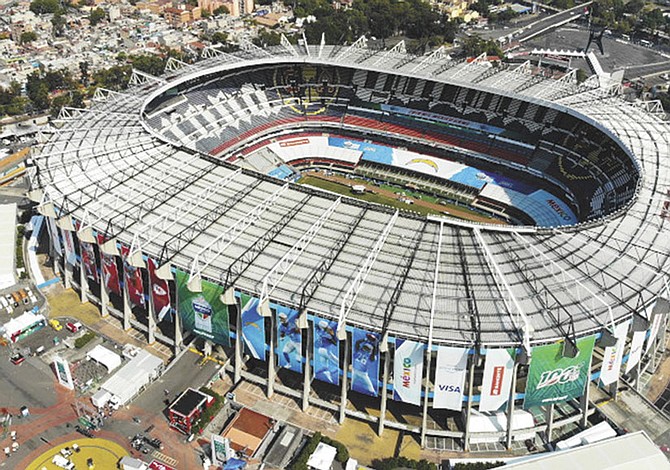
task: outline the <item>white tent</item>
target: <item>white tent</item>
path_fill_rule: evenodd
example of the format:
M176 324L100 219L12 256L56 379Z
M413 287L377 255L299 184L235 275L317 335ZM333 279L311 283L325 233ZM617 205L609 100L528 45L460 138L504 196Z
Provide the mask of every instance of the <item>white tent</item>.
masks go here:
M15 258L16 226L17 204L5 204L0 206L0 218L3 222L0 226L0 290L14 285L16 281L14 274Z
M327 444L320 442L314 452L309 458L307 464L308 468L316 470L330 470L331 468L337 452L336 448Z
M109 372L113 372L112 371L120 366L122 361L120 356L108 349L101 345L96 345L92 350L87 353L87 360L93 360L101 364L107 368Z
M92 396L91 399L93 405L99 408L103 408L110 400L112 396L110 392L101 389Z
M101 386L101 390L105 390L118 398L120 405L124 405L132 399L144 387L159 376L164 366L163 361L159 358L144 350L140 350L137 354L112 376Z
M45 317L41 314L35 314L31 312L25 312L20 316L12 319L2 326L2 330L4 330L4 335L8 340L13 341L12 338L16 333L24 332L30 329L30 327L40 322L46 323Z

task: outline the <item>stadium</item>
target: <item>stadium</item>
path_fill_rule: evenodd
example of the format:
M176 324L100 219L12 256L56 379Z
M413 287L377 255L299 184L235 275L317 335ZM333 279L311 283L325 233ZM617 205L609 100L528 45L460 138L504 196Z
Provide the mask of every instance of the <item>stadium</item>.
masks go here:
M615 396L620 375L639 384L641 374L653 372L657 351L663 352L668 309L670 240L665 224L670 216L669 126L653 103L623 101L619 83L598 75L578 85L574 73L550 78L527 64L492 64L485 56L454 62L442 48L421 57L406 54L403 42L388 50L368 49L363 38L349 46L290 44L264 50L247 43L234 55L208 47L204 60L191 65L171 59L164 77L155 77L134 70L128 91L98 90L89 110L65 108L29 167L31 197L48 221L50 251L66 284L129 327L145 331L149 342L160 341L178 348L195 335L227 358L236 382L245 379L300 399L304 410L313 405L332 410L341 421L350 416L417 434L425 446L431 437L454 437L466 451L477 438L474 416L503 423L478 437L510 443L526 436L512 420L522 407L532 413L531 428L548 431L579 421L583 426L594 411L588 400L588 381L597 382ZM295 182L309 173L314 181L333 176L353 180L371 193L392 181L408 211ZM418 193L450 209L418 213Z

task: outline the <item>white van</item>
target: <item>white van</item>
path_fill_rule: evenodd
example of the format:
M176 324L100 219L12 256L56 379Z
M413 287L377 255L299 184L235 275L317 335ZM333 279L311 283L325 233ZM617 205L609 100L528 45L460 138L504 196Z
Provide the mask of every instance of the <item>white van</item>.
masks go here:
M52 458L52 463L60 468L67 470L73 470L75 469L75 465L69 460L62 456L62 455L57 454Z

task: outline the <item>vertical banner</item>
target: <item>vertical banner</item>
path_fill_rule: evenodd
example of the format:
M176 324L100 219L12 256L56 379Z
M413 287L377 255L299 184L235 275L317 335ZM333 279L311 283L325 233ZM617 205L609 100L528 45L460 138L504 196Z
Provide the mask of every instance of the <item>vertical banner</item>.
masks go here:
M230 440L219 435L211 433L211 441L212 463L213 465L218 466L223 464L232 457L231 452L230 444Z
M264 319L258 312L258 299L242 293L240 297L241 310L242 336L246 350L256 359L266 361L265 349L266 347Z
M278 305L276 309L277 315L277 354L279 367L285 368L302 374L302 333L297 324L299 314L297 310Z
M608 385L618 380L621 367L621 363L623 356L623 352L630 323L630 320L616 326L613 333L615 338L617 338L616 344L613 346L605 348L603 356L603 363L601 369L600 380L603 385Z
M313 325L313 358L314 378L321 381L335 385L339 385L339 341L336 335L338 325L337 322L320 319L314 316Z
M525 409L535 406L540 406L558 402L562 402L582 396L590 376L590 365L595 339L595 335L577 340L578 355L574 358L562 356L563 342L540 346L532 347L532 356L528 374L524 404Z
M653 344L658 334L662 319L663 315L661 314L656 314L653 318L649 336L645 347L644 354L647 355Z
M121 244L121 252L124 270L124 281L128 294L131 306L145 306L144 291L142 277L140 269L135 267L131 266L127 260L127 257L130 251L129 247Z
M66 262L72 266L74 266L76 261L76 253L74 245L74 241L72 232L68 230L62 230L63 240L64 240L65 256Z
M73 380L68 362L57 355L54 359L54 367L57 377L59 383L63 386L71 390L74 390L74 385Z
M229 318L227 305L222 302L221 297L224 291L224 287L202 280L202 292L193 292L189 290L187 284L190 275L177 270L176 274L178 307L178 311L184 328L215 343L230 347Z
M172 321L171 309L172 309L169 291L168 282L158 277L156 271L158 267L156 262L152 258L148 258L147 265L151 290L151 300L156 318L158 323L165 319Z
M119 297L121 293L118 270L115 256L106 254L103 251L101 247L99 247L101 262L101 266L102 282L109 293L113 293ZM106 243L106 237L102 234L98 232L97 237L98 246Z
M433 408L438 409L447 409L458 411L462 409L463 394L466 375L468 353L468 349L440 346L437 353L435 385L434 389Z
M94 282L98 283L98 276L96 262L96 258L94 249L93 244L85 242L80 242L81 254L81 258L86 278Z
M354 327L352 339L352 373L351 390L375 397L378 396L379 370L379 335L376 333L369 332Z
M394 366L393 395L393 399L399 401L416 405L420 405L421 399L423 362L424 356L424 345L413 341L396 338L395 343Z
M46 217L48 229L51 237L53 247L56 253L60 256L62 256L62 250L59 233L59 229L56 225L54 218L50 217Z
M639 362L641 358L642 354L642 349L646 335L646 330L644 331L638 331L634 332L632 338L630 351L628 359L625 370L625 374L628 374Z
M509 349L490 349L486 350L486 354L484 371L479 406L479 411L497 411L508 401L514 370L515 349L511 348Z

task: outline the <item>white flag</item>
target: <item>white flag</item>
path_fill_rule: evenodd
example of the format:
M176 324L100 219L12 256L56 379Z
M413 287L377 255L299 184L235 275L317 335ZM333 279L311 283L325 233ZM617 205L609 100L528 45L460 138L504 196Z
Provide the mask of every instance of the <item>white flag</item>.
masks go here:
M637 331L633 333L633 337L631 343L631 348L625 371L627 375L639 362L641 358L642 352L642 348L646 334L646 330L644 331Z
M627 321L616 326L613 333L617 340L615 345L610 347L605 348L601 370L600 379L603 385L608 385L618 380L624 348L630 321Z
M438 409L448 409L457 411L461 411L465 378L466 374L468 351L467 349L448 347L438 347L435 384L433 403L433 408Z
M479 408L480 411L495 411L508 401L514 368L514 356L506 349L488 349L486 352L485 364Z

